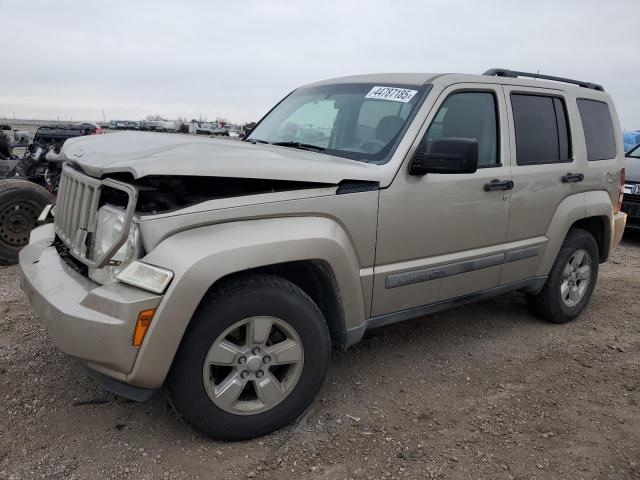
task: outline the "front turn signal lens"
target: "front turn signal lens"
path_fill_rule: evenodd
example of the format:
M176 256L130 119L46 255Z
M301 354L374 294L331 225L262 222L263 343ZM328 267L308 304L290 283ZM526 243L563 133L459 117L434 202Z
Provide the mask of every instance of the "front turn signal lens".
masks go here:
M132 346L141 346L156 310L155 308L141 311L138 316L134 331Z

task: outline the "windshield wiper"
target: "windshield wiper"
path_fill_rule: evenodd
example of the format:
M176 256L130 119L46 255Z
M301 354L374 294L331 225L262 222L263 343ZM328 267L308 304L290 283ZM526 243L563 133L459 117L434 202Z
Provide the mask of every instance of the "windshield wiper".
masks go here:
M269 142L260 139L250 138L251 139L247 139L247 141L253 144L259 143L262 144L269 144Z
M321 152L327 149L316 145L303 143L299 142L291 141L286 141L282 142L276 142L272 143L272 145L288 147L297 148L297 149L313 151Z

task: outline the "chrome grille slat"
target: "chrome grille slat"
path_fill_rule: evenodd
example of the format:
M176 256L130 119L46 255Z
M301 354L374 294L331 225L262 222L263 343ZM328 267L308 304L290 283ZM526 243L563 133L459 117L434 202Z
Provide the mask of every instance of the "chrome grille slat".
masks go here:
M73 199L72 214L71 226L70 230L73 235L73 245L80 245L80 238L83 237L83 231L79 227L83 203L82 202L84 194L85 189L85 185L81 183L78 183Z
M55 228L57 235L69 248L73 255L80 259L85 258L86 252L85 241L87 230L94 227L91 222L95 220L95 210L92 215L92 209L97 209L101 182L90 177L82 175L65 166L59 186L56 209Z
M57 201L56 203L58 207L56 210L62 211L63 206L62 197L64 190L65 192L66 181L66 177L62 175L59 183L57 197Z
M62 215L62 223L63 231L65 235L65 240L68 240L68 236L69 228L68 230L69 207L69 200L70 194L74 187L75 182L70 178L66 189L65 190L64 195Z
M66 196L66 205L64 219L64 228L67 235L68 240L71 240L72 236L71 224L72 219L73 207L73 197L77 188L77 182L73 181L70 187Z
M88 226L89 209L85 208L80 209L79 224L78 228L86 230ZM83 195L81 201L82 205L91 205L91 200L93 193L93 188L88 184L84 186L84 190Z

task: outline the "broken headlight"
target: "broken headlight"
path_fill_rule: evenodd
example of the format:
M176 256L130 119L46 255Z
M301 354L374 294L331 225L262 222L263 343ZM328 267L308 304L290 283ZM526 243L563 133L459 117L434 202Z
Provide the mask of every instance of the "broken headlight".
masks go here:
M124 227L125 213L122 209L109 205L105 205L98 210L94 240L92 246L92 258L98 258L110 250L120 238ZM140 257L141 245L138 227L134 222L130 227L126 241L116 252L105 266L101 268L89 268L89 277L96 282L103 284L116 282L116 275L120 272L131 262Z

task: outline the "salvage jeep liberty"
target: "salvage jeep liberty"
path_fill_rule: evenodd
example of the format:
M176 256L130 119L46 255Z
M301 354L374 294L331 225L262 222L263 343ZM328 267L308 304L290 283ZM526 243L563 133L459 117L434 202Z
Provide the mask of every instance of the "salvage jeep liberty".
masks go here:
M311 403L327 374L332 344L343 349L356 344L367 330L510 291L524 291L535 314L553 323L568 322L585 309L596 283L599 267L622 236L627 216L621 211L624 157L621 131L614 105L601 86L587 82L493 68L482 75L446 74L384 74L353 76L314 83L295 90L274 107L243 141L219 140L182 135L130 132L69 139L61 150L66 158L52 221L34 230L20 257L22 287L58 349L79 360L107 390L141 401L166 384L177 412L196 429L216 439L237 440L265 434L298 418ZM40 215L46 221L50 207Z

